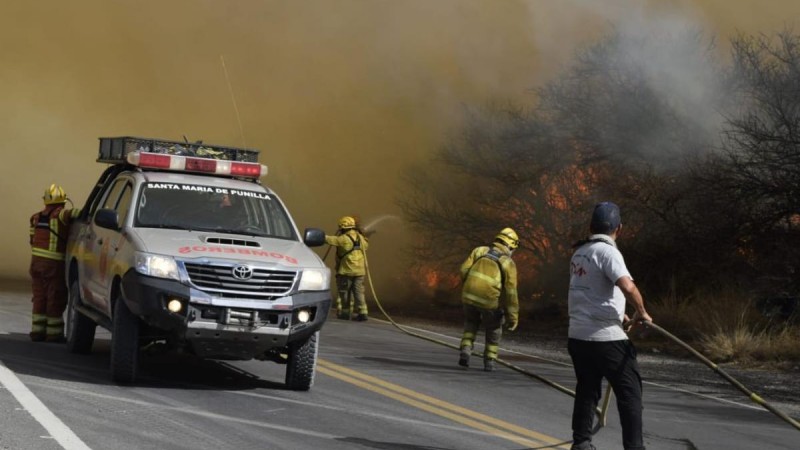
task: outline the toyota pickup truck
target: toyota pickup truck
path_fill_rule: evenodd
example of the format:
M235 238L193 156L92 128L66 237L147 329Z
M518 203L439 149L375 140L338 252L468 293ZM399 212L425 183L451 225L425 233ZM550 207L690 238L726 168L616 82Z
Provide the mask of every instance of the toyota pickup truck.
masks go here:
M136 382L141 348L155 344L171 351L189 352L203 358L226 360L270 360L286 365L285 383L292 390L308 390L313 384L321 329L331 305L330 271L309 247L324 245L324 231L314 228L305 229L302 239L284 204L274 192L259 182L268 169L259 163L257 150L133 137L101 138L97 162L110 164L101 175L69 232L66 265L69 293L66 320L67 349L74 353L91 353L98 324L111 332L110 373L113 380L120 383Z

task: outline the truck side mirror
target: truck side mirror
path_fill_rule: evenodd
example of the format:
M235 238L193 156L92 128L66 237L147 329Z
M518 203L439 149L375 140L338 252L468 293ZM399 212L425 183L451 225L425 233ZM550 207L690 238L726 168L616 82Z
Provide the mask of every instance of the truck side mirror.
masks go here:
M306 228L304 232L304 242L307 246L312 247L316 247L325 244L325 234L323 230L315 228Z
M99 226L103 228L114 230L119 230L119 217L117 211L110 209L100 209L95 213L94 223Z

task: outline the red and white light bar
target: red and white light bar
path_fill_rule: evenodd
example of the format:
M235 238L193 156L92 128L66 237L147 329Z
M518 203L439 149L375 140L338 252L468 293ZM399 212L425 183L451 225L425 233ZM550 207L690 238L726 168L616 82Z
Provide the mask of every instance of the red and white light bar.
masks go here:
M267 166L256 163L242 162L164 154L137 151L128 153L126 158L128 163L137 167L159 169L174 171L193 172L251 178L258 178L267 174Z

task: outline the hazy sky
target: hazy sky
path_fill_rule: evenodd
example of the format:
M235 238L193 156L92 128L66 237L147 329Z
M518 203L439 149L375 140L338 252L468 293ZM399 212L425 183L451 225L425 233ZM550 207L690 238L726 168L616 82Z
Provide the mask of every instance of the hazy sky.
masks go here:
M772 32L796 21L800 14L800 2L743 0L653 1L534 0L526 1L389 0L197 1L43 1L3 1L0 5L0 130L4 163L0 169L0 206L8 223L0 239L7 256L0 261L0 277L25 278L29 259L27 219L41 207L42 190L53 181L62 185L76 204L81 205L104 166L95 162L98 136L132 135L181 140L183 136L211 143L249 146L262 150L261 160L271 171L264 180L286 201L300 228L317 225L332 233L339 215L357 213L367 222L384 214L396 214L400 172L407 162L428 156L456 129L462 108L498 98L532 102L531 89L558 73L577 47L616 22L668 20L703 27L723 39L735 30ZM372 242L373 270L398 271L397 259L408 236L400 222L386 221ZM221 61L223 55L241 118L241 133Z

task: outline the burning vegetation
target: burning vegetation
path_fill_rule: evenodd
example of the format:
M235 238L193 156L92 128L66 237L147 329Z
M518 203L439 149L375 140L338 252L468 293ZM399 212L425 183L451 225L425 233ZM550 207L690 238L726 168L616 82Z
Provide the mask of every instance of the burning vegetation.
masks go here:
M467 110L462 128L431 160L408 171L407 190L401 202L406 218L422 237L414 252L418 260L435 261L419 268L418 282L427 293L449 291L452 303L458 305L458 283L451 276L472 246L488 244L496 231L510 225L521 235L520 248L514 256L519 269L521 298L538 298L536 302L523 303L523 317L562 312L568 283L566 269L572 243L588 234L588 217L594 202L612 199L621 205L625 226L620 242L633 273L649 300L680 297L700 304L703 292L734 288L743 301L764 296L799 295L800 231L796 225L800 203L800 34L789 31L773 35L740 35L732 39L730 64L716 61L713 40L696 31L634 30L618 29L581 51L562 75L537 90L537 101L531 105L493 105Z

